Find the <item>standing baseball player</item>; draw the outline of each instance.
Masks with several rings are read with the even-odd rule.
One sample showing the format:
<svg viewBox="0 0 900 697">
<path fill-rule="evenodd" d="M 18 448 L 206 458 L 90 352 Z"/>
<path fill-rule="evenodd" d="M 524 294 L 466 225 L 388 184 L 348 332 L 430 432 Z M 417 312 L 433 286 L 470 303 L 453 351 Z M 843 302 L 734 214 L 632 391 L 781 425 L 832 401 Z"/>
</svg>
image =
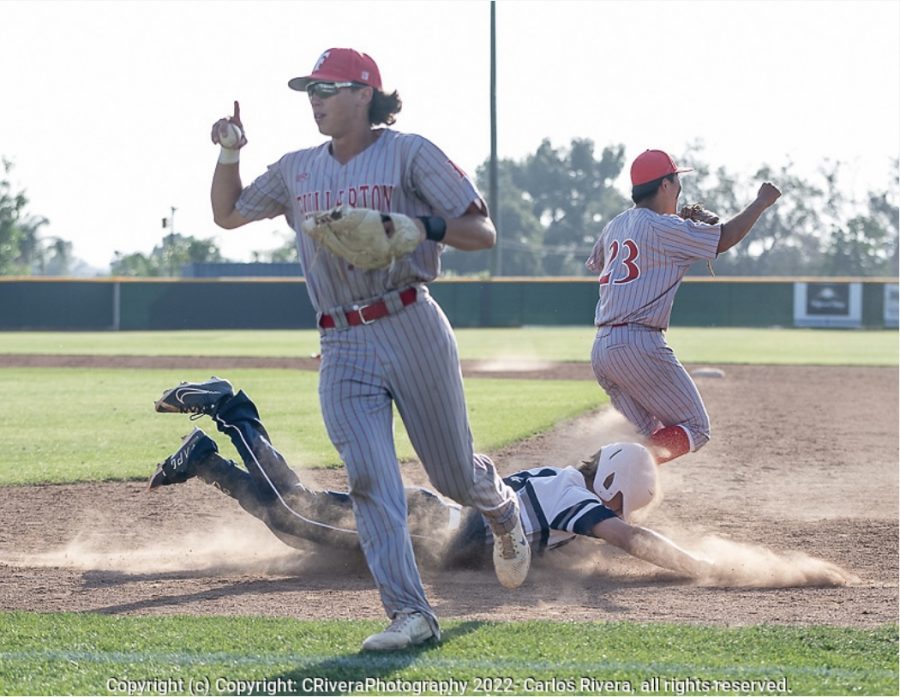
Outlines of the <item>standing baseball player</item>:
<svg viewBox="0 0 900 697">
<path fill-rule="evenodd" d="M 210 189 L 214 219 L 222 228 L 233 229 L 253 221 L 284 215 L 295 231 L 309 298 L 317 313 L 321 333 L 320 402 L 327 431 L 347 468 L 349 488 L 362 548 L 392 625 L 364 642 L 364 649 L 396 649 L 440 637 L 438 623 L 424 593 L 407 528 L 406 501 L 393 441 L 392 408 L 395 404 L 417 454 L 436 490 L 462 504 L 478 509 L 490 523 L 494 536 L 494 565 L 498 578 L 505 587 L 516 587 L 526 579 L 531 553 L 521 525 L 515 493 L 501 480 L 489 458 L 473 451 L 455 339 L 450 324 L 426 287 L 439 273 L 441 252 L 446 244 L 465 251 L 492 247 L 496 234 L 484 201 L 472 181 L 438 147 L 423 137 L 376 126 L 393 124 L 402 104 L 397 92 L 384 93 L 378 67 L 370 56 L 348 48 L 332 48 L 321 54 L 310 74 L 289 80 L 289 87 L 307 94 L 317 128 L 330 139 L 321 145 L 288 153 L 245 188 L 239 172 L 239 151 L 247 142 L 236 101 L 233 116 L 214 123 L 211 139 L 222 146 Z M 416 247 L 379 268 L 362 267 L 335 252 L 341 245 L 327 246 L 319 241 L 352 218 L 353 209 L 374 209 L 382 244 L 390 245 L 398 238 L 413 235 Z"/>
<path fill-rule="evenodd" d="M 742 240 L 763 213 L 782 193 L 767 181 L 760 186 L 756 199 L 729 221 L 719 224 L 718 217 L 696 205 L 676 213 L 681 188 L 679 174 L 693 169 L 678 167 L 671 157 L 661 150 L 647 150 L 635 159 L 631 167 L 632 199 L 635 205 L 612 219 L 601 233 L 586 264 L 599 275 L 599 296 L 594 319 L 598 329 L 592 349 L 592 367 L 598 383 L 608 393 L 613 404 L 646 439 L 659 465 L 703 446 L 710 438 L 710 420 L 695 383 L 664 340 L 676 292 L 688 268 L 698 260 L 710 261 Z"/>
<path fill-rule="evenodd" d="M 149 482 L 149 491 L 197 477 L 235 499 L 243 509 L 266 524 L 283 543 L 306 550 L 311 542 L 333 549 L 361 552 L 348 493 L 308 489 L 274 446 L 254 404 L 243 390 L 234 393 L 230 381 L 215 378 L 203 383 L 184 383 L 165 392 L 155 406 L 161 413 L 188 410 L 211 416 L 219 431 L 228 436 L 241 457 L 244 469 L 219 454 L 217 443 L 198 427 L 187 435 L 178 449 L 158 465 Z M 634 513 L 650 504 L 659 492 L 656 466 L 647 448 L 635 443 L 609 443 L 576 467 L 538 467 L 520 471 L 503 479 L 517 494 L 522 525 L 531 545 L 539 552 L 563 546 L 579 535 L 605 540 L 644 560 L 690 576 L 707 575 L 715 571 L 711 563 L 688 552 L 660 534 L 634 524 Z M 440 569 L 481 566 L 492 541 L 489 523 L 481 512 L 455 504 L 424 488 L 406 487 L 408 526 L 421 561 Z"/>
</svg>

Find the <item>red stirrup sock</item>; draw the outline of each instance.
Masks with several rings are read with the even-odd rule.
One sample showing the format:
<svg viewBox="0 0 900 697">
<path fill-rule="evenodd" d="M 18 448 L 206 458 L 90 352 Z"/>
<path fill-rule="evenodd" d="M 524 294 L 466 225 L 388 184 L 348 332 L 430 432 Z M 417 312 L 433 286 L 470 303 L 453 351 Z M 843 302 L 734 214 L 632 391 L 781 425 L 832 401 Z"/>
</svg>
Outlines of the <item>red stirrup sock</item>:
<svg viewBox="0 0 900 697">
<path fill-rule="evenodd" d="M 650 437 L 650 449 L 654 456 L 658 465 L 662 464 L 690 452 L 691 448 L 690 439 L 687 432 L 683 427 L 675 425 L 662 428 L 653 433 Z"/>
</svg>

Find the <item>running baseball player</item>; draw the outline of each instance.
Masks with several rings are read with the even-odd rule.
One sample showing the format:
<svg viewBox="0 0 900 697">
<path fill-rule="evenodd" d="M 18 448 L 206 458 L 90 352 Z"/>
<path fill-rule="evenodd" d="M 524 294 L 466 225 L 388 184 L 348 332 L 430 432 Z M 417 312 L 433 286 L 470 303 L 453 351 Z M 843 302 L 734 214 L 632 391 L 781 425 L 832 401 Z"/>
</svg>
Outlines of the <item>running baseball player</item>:
<svg viewBox="0 0 900 697">
<path fill-rule="evenodd" d="M 160 411 L 180 411 L 186 401 L 211 417 L 219 431 L 228 436 L 241 457 L 244 469 L 219 455 L 217 443 L 197 427 L 186 437 L 178 450 L 159 464 L 149 481 L 149 490 L 180 483 L 196 476 L 236 499 L 244 510 L 264 522 L 279 539 L 293 547 L 308 549 L 311 542 L 360 553 L 360 542 L 353 518 L 350 496 L 341 492 L 308 489 L 272 444 L 255 405 L 244 391 L 234 392 L 229 381 L 215 378 L 205 383 L 185 383 L 166 392 L 157 404 Z M 644 560 L 689 576 L 707 576 L 715 570 L 711 563 L 684 550 L 665 537 L 633 523 L 635 513 L 652 502 L 658 491 L 656 466 L 648 450 L 637 443 L 609 443 L 577 467 L 539 467 L 517 472 L 503 480 L 517 495 L 522 526 L 536 552 L 556 548 L 581 535 L 605 540 Z M 424 488 L 405 488 L 411 536 L 422 561 L 441 569 L 481 566 L 486 560 L 492 537 L 489 521 L 478 510 L 462 507 Z M 396 646 L 383 641 L 365 643 L 363 648 L 379 650 L 408 646 L 402 633 L 396 632 Z M 190 396 L 179 399 L 175 395 L 179 391 Z"/>
<path fill-rule="evenodd" d="M 502 586 L 515 588 L 526 579 L 531 553 L 518 515 L 516 494 L 500 479 L 490 458 L 473 452 L 455 337 L 448 321 L 426 287 L 440 272 L 440 255 L 446 244 L 466 251 L 492 247 L 496 234 L 484 201 L 473 182 L 440 149 L 424 137 L 375 126 L 393 124 L 402 104 L 397 92 L 385 93 L 378 67 L 370 56 L 348 48 L 331 48 L 320 56 L 310 74 L 289 80 L 289 88 L 307 93 L 314 123 L 328 140 L 320 145 L 288 153 L 245 188 L 239 170 L 240 149 L 247 143 L 237 101 L 232 115 L 213 124 L 211 139 L 222 147 L 212 180 L 211 196 L 214 221 L 226 230 L 283 214 L 295 231 L 307 291 L 317 314 L 321 335 L 320 402 L 327 431 L 347 468 L 349 492 L 363 549 L 387 614 L 394 621 L 388 631 L 369 638 L 366 644 L 394 646 L 400 633 L 412 644 L 439 636 L 438 622 L 423 590 L 407 527 L 406 499 L 394 448 L 391 411 L 394 404 L 433 486 L 443 495 L 478 510 L 489 520 L 494 536 L 494 567 Z M 383 244 L 390 248 L 387 265 L 373 268 L 349 262 L 335 233 L 361 209 L 372 209 Z M 411 252 L 391 246 L 400 239 L 416 244 Z"/>
<path fill-rule="evenodd" d="M 710 420 L 695 383 L 664 340 L 676 292 L 688 268 L 698 260 L 710 261 L 742 240 L 767 208 L 774 204 L 782 193 L 770 182 L 761 184 L 756 199 L 729 221 L 719 224 L 717 217 L 697 207 L 685 208 L 683 217 L 676 213 L 681 187 L 678 175 L 693 169 L 678 166 L 670 156 L 661 150 L 647 150 L 636 158 L 631 167 L 632 199 L 635 205 L 607 223 L 586 263 L 589 269 L 599 274 L 599 300 L 596 306 L 595 323 L 598 329 L 592 349 L 592 365 L 597 381 L 608 394 L 614 407 L 623 414 L 645 438 L 659 465 L 703 446 L 710 438 Z"/>
</svg>

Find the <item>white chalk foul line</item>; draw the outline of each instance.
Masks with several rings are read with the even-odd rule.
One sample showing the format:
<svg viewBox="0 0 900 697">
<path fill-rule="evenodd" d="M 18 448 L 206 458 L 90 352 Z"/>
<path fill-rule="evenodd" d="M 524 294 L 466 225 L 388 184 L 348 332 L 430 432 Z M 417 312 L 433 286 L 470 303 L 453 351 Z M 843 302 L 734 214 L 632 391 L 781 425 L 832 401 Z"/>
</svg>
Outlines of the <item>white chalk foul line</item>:
<svg viewBox="0 0 900 697">
<path fill-rule="evenodd" d="M 342 656 L 298 654 L 276 654 L 250 655 L 220 652 L 206 653 L 184 652 L 116 652 L 33 650 L 25 651 L 0 652 L 1 661 L 18 662 L 44 661 L 101 664 L 138 664 L 159 663 L 168 665 L 197 666 L 224 664 L 230 667 L 237 665 L 278 666 L 285 670 L 295 671 L 318 667 L 355 669 L 372 667 L 398 669 L 414 666 L 418 670 L 430 668 L 482 671 L 486 674 L 495 674 L 498 669 L 523 669 L 552 672 L 558 675 L 563 671 L 578 671 L 588 675 L 617 671 L 642 673 L 648 675 L 700 676 L 726 674 L 731 679 L 773 679 L 796 676 L 844 678 L 888 678 L 896 676 L 896 671 L 869 668 L 856 670 L 818 666 L 791 666 L 769 665 L 762 667 L 668 663 L 651 663 L 604 661 L 524 661 L 504 659 L 483 660 L 434 657 L 422 652 L 411 662 L 408 654 L 358 654 Z"/>
</svg>

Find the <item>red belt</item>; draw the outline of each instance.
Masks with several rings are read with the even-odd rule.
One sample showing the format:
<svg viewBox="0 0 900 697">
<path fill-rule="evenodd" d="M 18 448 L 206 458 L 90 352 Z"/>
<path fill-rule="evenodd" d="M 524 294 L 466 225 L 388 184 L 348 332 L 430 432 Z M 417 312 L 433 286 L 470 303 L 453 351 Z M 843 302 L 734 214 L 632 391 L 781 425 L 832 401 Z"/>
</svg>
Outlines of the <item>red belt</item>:
<svg viewBox="0 0 900 697">
<path fill-rule="evenodd" d="M 359 306 L 354 306 L 352 310 L 344 313 L 348 325 L 355 326 L 369 324 L 392 313 L 385 300 L 381 299 L 367 305 Z M 417 289 L 413 287 L 405 289 L 399 293 L 399 299 L 404 307 L 414 303 L 417 297 Z M 328 329 L 337 326 L 333 315 L 322 314 L 318 323 L 321 328 Z"/>
</svg>

